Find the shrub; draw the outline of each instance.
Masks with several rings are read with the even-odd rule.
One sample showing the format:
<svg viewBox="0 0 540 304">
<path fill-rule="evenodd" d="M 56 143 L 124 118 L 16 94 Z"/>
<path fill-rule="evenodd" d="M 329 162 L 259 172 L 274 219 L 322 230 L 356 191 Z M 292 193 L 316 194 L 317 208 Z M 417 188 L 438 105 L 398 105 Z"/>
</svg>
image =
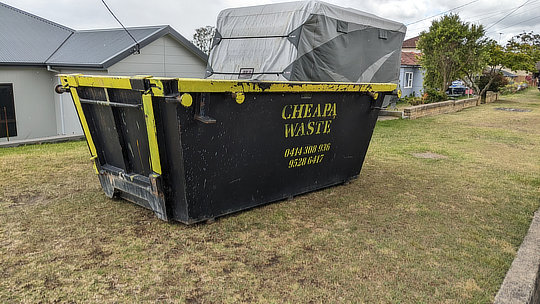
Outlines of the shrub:
<svg viewBox="0 0 540 304">
<path fill-rule="evenodd" d="M 507 94 L 512 94 L 525 89 L 529 86 L 528 85 L 526 82 L 522 82 L 520 83 L 514 83 L 503 86 L 505 87 L 500 88 L 500 93 L 504 95 Z"/>
<path fill-rule="evenodd" d="M 504 77 L 502 73 L 497 73 L 494 77 L 494 79 L 486 91 L 490 91 L 499 92 L 500 89 L 508 84 L 508 80 Z M 477 86 L 481 91 L 489 81 L 490 77 L 488 74 L 484 73 L 476 82 Z"/>
<path fill-rule="evenodd" d="M 401 97 L 399 101 L 401 103 L 407 103 L 411 105 L 416 105 L 423 104 L 423 102 L 421 98 L 420 97 L 416 97 L 414 93 L 410 94 L 411 95 Z"/>
<path fill-rule="evenodd" d="M 448 96 L 444 93 L 432 88 L 426 88 L 424 92 L 424 94 L 422 98 L 424 102 L 422 103 L 433 103 L 448 100 Z"/>
</svg>

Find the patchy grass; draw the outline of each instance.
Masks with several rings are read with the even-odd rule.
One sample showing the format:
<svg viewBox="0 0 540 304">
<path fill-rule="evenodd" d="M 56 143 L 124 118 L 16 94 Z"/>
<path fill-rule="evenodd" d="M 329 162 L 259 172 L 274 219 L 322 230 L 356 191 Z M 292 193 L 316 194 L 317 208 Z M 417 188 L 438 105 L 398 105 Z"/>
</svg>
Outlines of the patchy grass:
<svg viewBox="0 0 540 304">
<path fill-rule="evenodd" d="M 534 89 L 501 101 L 451 114 L 416 120 L 397 120 L 378 122 L 363 170 L 358 179 L 348 185 L 331 188 L 219 219 L 213 224 L 187 226 L 159 221 L 151 212 L 121 200 L 110 200 L 105 197 L 93 172 L 85 143 L 79 142 L 0 149 L 0 292 L 0 302 L 145 302 L 216 303 L 259 302 L 263 303 L 352 302 L 452 303 L 492 301 L 540 203 L 540 94 Z M 533 111 L 524 113 L 496 111 L 496 107 L 528 108 Z M 415 153 L 434 153 L 444 158 L 416 158 Z"/>
</svg>

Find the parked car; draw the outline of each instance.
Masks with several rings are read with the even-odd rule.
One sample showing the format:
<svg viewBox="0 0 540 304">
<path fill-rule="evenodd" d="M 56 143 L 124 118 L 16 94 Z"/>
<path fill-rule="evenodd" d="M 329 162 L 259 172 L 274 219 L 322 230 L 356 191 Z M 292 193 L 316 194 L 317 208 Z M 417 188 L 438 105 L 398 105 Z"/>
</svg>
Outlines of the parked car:
<svg viewBox="0 0 540 304">
<path fill-rule="evenodd" d="M 458 81 L 453 81 L 446 92 L 447 95 L 450 96 L 461 96 L 465 95 L 468 88 L 465 85 L 463 81 L 457 80 Z"/>
</svg>

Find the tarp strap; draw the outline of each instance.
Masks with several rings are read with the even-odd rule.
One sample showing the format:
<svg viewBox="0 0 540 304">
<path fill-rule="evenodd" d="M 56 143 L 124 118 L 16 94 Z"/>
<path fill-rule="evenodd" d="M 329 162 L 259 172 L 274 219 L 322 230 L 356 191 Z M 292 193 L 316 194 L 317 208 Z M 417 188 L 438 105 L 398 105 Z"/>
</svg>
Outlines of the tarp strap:
<svg viewBox="0 0 540 304">
<path fill-rule="evenodd" d="M 236 37 L 221 37 L 218 39 L 224 40 L 243 39 L 260 39 L 279 38 L 287 38 L 290 36 L 288 35 L 277 35 L 273 36 L 254 36 Z"/>
<path fill-rule="evenodd" d="M 275 75 L 284 74 L 284 72 L 255 72 L 251 73 L 248 73 L 254 75 L 264 74 Z M 228 75 L 238 75 L 243 73 L 235 72 L 211 72 L 211 74 Z"/>
</svg>

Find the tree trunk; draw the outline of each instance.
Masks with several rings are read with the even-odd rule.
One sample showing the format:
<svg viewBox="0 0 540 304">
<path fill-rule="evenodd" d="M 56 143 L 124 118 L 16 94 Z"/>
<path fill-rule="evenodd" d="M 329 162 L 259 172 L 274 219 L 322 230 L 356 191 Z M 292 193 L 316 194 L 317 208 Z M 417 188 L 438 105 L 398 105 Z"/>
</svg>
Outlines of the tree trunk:
<svg viewBox="0 0 540 304">
<path fill-rule="evenodd" d="M 446 68 L 445 70 L 442 76 L 443 76 L 442 87 L 441 85 L 442 92 L 446 92 L 447 88 L 447 81 Z"/>
</svg>

